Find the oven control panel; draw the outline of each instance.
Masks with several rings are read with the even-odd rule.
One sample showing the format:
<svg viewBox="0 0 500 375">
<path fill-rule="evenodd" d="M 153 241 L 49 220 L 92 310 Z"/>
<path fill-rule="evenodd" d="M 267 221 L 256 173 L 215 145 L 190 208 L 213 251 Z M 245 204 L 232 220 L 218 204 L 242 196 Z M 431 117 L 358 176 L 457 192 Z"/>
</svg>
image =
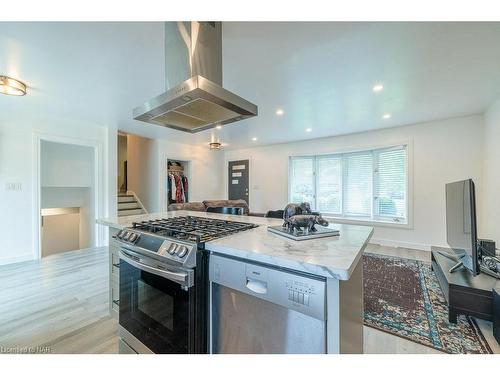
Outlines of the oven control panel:
<svg viewBox="0 0 500 375">
<path fill-rule="evenodd" d="M 155 257 L 160 257 L 174 263 L 179 264 L 185 267 L 196 267 L 196 257 L 197 245 L 192 243 L 175 240 L 162 237 L 147 233 L 143 233 L 128 229 L 123 229 L 118 232 L 115 239 L 126 245 L 132 249 L 141 252 L 147 251 L 147 255 Z"/>
<path fill-rule="evenodd" d="M 165 257 L 174 261 L 179 262 L 185 265 L 192 262 L 195 255 L 197 249 L 196 245 L 184 243 L 169 240 L 165 240 L 158 251 L 158 255 Z M 195 267 L 195 262 L 191 265 Z"/>
<path fill-rule="evenodd" d="M 137 242 L 140 237 L 140 233 L 124 229 L 118 232 L 116 236 L 116 239 L 127 243 L 133 244 Z"/>
</svg>

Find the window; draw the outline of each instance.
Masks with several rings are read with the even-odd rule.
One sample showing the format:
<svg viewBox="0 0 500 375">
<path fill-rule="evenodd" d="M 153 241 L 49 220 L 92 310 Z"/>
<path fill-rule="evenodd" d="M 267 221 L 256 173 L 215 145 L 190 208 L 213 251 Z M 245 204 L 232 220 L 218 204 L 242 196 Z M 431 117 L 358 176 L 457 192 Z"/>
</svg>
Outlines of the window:
<svg viewBox="0 0 500 375">
<path fill-rule="evenodd" d="M 328 216 L 350 219 L 390 222 L 406 224 L 408 215 L 407 168 L 407 145 L 356 152 L 305 157 L 290 157 L 290 170 L 289 193 L 290 201 L 294 203 L 309 202 L 312 208 Z"/>
<path fill-rule="evenodd" d="M 291 168 L 291 200 L 294 202 L 312 202 L 314 198 L 314 192 L 315 188 L 314 183 L 314 166 L 313 168 L 314 160 L 311 158 L 295 158 Z"/>
</svg>

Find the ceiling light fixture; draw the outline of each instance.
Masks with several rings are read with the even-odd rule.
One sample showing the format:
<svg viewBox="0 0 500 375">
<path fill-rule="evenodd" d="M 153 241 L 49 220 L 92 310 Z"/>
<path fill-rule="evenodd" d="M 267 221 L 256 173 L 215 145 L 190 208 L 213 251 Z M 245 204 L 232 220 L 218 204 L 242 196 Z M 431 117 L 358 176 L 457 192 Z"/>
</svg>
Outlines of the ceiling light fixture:
<svg viewBox="0 0 500 375">
<path fill-rule="evenodd" d="M 216 128 L 217 129 L 219 130 L 223 128 L 222 127 L 221 125 L 217 125 Z"/>
<path fill-rule="evenodd" d="M 252 141 L 256 141 L 259 139 L 257 137 L 253 137 L 252 140 Z"/>
<path fill-rule="evenodd" d="M 312 132 L 312 129 L 310 128 L 306 128 L 305 131 L 308 132 Z"/>
<path fill-rule="evenodd" d="M 221 149 L 221 143 L 219 142 L 213 142 L 209 143 L 210 150 L 212 150 L 217 151 Z"/>
<path fill-rule="evenodd" d="M 374 85 L 372 89 L 373 89 L 373 92 L 379 92 L 383 91 L 384 87 L 382 84 L 377 84 L 375 85 Z"/>
<path fill-rule="evenodd" d="M 22 82 L 13 78 L 6 76 L 0 75 L 0 93 L 8 95 L 18 96 L 22 96 L 26 95 L 26 85 Z"/>
<path fill-rule="evenodd" d="M 383 115 L 383 119 L 390 119 L 391 118 L 391 114 L 389 113 L 387 113 Z"/>
<path fill-rule="evenodd" d="M 281 116 L 284 114 L 284 110 L 282 109 L 277 109 L 276 111 L 276 115 Z"/>
</svg>

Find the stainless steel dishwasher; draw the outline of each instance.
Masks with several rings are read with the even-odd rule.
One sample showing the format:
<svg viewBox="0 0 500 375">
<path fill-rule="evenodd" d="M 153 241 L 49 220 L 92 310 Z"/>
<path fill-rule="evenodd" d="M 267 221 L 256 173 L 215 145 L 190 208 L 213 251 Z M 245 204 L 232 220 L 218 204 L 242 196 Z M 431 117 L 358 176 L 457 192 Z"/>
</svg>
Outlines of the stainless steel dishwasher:
<svg viewBox="0 0 500 375">
<path fill-rule="evenodd" d="M 326 353 L 326 280 L 303 274 L 254 264 L 246 261 L 212 254 L 210 258 L 209 272 L 211 301 L 210 306 L 210 348 L 212 353 Z"/>
</svg>

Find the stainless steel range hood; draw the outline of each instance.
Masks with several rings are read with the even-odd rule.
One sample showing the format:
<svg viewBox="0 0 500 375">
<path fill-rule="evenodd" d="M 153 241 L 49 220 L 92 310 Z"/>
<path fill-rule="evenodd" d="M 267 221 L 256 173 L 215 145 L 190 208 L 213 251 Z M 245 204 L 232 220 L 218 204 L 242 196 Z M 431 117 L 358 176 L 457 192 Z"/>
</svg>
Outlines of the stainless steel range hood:
<svg viewBox="0 0 500 375">
<path fill-rule="evenodd" d="M 166 22 L 165 30 L 166 92 L 152 99 L 141 106 L 134 109 L 133 114 L 134 119 L 192 133 L 193 133 L 258 115 L 258 110 L 256 105 L 227 90 L 222 87 L 222 26 L 220 22 Z"/>
</svg>

